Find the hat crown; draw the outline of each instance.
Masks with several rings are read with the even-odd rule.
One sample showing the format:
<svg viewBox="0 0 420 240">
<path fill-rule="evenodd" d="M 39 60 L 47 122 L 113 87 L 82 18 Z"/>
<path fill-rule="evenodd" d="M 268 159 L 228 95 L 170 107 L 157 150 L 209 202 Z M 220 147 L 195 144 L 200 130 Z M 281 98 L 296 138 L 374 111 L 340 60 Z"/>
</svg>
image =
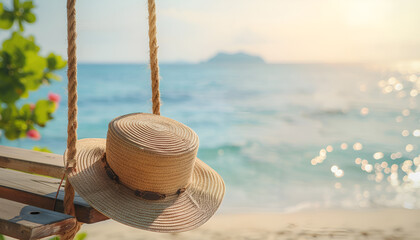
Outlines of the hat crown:
<svg viewBox="0 0 420 240">
<path fill-rule="evenodd" d="M 109 124 L 106 145 L 106 156 L 108 164 L 118 177 L 120 182 L 126 186 L 134 190 L 148 191 L 166 194 L 170 194 L 174 193 L 179 189 L 187 186 L 190 180 L 194 166 L 199 143 L 198 137 L 194 131 L 183 124 L 171 119 L 157 115 L 142 113 L 135 113 L 114 118 Z"/>
</svg>

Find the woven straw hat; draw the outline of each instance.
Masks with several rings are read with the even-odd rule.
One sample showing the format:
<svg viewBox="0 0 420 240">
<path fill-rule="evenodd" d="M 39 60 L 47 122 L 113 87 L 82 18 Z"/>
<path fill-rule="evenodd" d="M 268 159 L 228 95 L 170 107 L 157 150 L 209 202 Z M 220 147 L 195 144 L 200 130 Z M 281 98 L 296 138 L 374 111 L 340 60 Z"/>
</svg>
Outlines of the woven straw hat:
<svg viewBox="0 0 420 240">
<path fill-rule="evenodd" d="M 118 117 L 110 122 L 108 128 L 107 139 L 83 139 L 77 141 L 76 167 L 68 174 L 68 179 L 78 194 L 93 207 L 105 215 L 117 221 L 130 226 L 142 229 L 159 232 L 178 232 L 193 229 L 205 223 L 217 210 L 224 196 L 225 188 L 222 178 L 211 168 L 196 157 L 199 143 L 198 136 L 188 127 L 174 120 L 157 115 L 142 113 L 135 113 Z"/>
</svg>

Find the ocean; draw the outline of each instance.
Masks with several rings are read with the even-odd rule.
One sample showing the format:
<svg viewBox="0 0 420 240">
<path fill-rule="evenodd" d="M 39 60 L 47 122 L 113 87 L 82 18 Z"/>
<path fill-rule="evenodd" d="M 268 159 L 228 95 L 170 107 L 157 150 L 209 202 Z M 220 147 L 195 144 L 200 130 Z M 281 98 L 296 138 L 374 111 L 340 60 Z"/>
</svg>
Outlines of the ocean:
<svg viewBox="0 0 420 240">
<path fill-rule="evenodd" d="M 374 208 L 393 207 L 413 209 L 420 208 L 420 124 L 419 105 L 420 79 L 419 72 L 407 72 L 360 65 L 296 64 L 160 64 L 161 78 L 162 115 L 172 118 L 189 126 L 198 134 L 200 141 L 198 157 L 219 172 L 226 184 L 226 195 L 221 207 L 222 212 L 283 212 L 321 208 Z M 78 68 L 79 120 L 78 138 L 105 138 L 109 121 L 120 115 L 135 112 L 151 112 L 150 72 L 147 64 L 80 64 Z M 30 149 L 36 146 L 48 147 L 53 153 L 63 154 L 66 146 L 67 102 L 65 71 L 60 71 L 63 81 L 54 83 L 31 94 L 27 102 L 46 97 L 51 92 L 60 94 L 62 99 L 54 117 L 40 132 L 42 137 L 39 141 L 28 139 L 9 141 L 2 137 L 0 144 Z"/>
</svg>

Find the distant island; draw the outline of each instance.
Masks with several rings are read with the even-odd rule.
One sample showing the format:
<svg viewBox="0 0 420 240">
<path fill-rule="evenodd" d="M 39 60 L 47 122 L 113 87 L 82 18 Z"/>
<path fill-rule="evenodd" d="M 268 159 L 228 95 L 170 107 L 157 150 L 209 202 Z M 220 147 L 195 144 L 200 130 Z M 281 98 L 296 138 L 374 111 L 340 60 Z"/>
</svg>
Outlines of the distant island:
<svg viewBox="0 0 420 240">
<path fill-rule="evenodd" d="M 234 64 L 265 64 L 265 63 L 264 59 L 258 56 L 253 55 L 242 52 L 234 53 L 229 53 L 222 52 L 218 53 L 213 57 L 202 63 L 215 64 L 227 64 L 225 63 Z"/>
</svg>

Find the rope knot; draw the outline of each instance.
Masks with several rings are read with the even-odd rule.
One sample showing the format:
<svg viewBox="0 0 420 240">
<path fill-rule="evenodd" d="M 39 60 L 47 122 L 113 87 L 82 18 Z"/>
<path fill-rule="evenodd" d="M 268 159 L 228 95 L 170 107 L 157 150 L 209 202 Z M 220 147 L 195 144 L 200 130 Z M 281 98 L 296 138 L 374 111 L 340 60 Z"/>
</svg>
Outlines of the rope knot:
<svg viewBox="0 0 420 240">
<path fill-rule="evenodd" d="M 71 172 L 75 169 L 76 165 L 76 159 L 68 159 L 66 163 L 66 172 L 67 174 Z"/>
</svg>

